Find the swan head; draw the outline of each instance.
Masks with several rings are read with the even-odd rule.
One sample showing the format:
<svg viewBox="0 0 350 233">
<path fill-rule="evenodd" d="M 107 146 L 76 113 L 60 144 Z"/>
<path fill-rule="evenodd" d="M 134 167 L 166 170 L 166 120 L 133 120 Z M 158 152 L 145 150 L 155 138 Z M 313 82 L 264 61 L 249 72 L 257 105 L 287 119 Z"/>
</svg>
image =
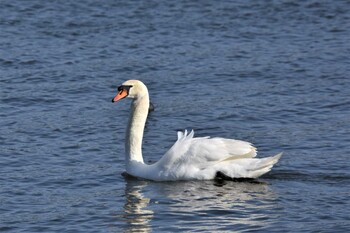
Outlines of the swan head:
<svg viewBox="0 0 350 233">
<path fill-rule="evenodd" d="M 148 90 L 146 86 L 141 81 L 137 80 L 127 80 L 129 81 L 125 81 L 122 85 L 118 87 L 118 92 L 116 96 L 112 99 L 112 102 L 115 102 L 124 98 L 128 98 L 137 99 L 144 96 L 144 95 L 148 95 Z"/>
</svg>

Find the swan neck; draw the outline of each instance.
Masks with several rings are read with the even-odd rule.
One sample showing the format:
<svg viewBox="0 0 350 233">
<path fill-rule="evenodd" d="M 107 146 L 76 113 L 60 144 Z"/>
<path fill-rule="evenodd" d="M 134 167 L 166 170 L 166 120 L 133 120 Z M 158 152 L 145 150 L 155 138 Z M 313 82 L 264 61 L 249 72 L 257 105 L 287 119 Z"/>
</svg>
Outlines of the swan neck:
<svg viewBox="0 0 350 233">
<path fill-rule="evenodd" d="M 132 162 L 137 162 L 144 163 L 142 153 L 142 142 L 144 130 L 145 125 L 148 113 L 149 105 L 149 99 L 148 94 L 140 98 L 134 99 L 131 105 L 131 113 L 129 119 L 128 128 L 127 128 L 125 145 L 126 155 L 126 159 L 128 166 Z"/>
</svg>

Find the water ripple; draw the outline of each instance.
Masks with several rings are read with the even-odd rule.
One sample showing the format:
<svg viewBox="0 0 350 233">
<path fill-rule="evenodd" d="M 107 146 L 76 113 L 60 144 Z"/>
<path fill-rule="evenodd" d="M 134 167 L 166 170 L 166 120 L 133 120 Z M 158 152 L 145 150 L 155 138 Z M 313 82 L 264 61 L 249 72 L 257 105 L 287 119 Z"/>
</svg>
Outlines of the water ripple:
<svg viewBox="0 0 350 233">
<path fill-rule="evenodd" d="M 349 126 L 349 24 L 349 1 L 272 1 L 198 1 L 157 2 L 153 1 L 67 1 L 63 2 L 30 0 L 18 2 L 6 0 L 1 2 L 0 15 L 1 36 L 0 79 L 0 129 L 0 185 L 0 231 L 33 232 L 106 232 L 134 231 L 143 232 L 215 231 L 318 232 L 349 232 Z M 156 162 L 175 141 L 177 130 L 195 129 L 197 136 L 219 136 L 248 140 L 257 146 L 261 157 L 284 151 L 284 157 L 271 172 L 255 182 L 179 182 L 159 183 L 125 179 L 120 175 L 124 170 L 124 136 L 129 108 L 127 101 L 112 105 L 110 101 L 120 83 L 130 78 L 143 80 L 149 87 L 152 102 L 157 108 L 149 117 L 145 131 L 144 148 L 145 161 Z"/>
</svg>

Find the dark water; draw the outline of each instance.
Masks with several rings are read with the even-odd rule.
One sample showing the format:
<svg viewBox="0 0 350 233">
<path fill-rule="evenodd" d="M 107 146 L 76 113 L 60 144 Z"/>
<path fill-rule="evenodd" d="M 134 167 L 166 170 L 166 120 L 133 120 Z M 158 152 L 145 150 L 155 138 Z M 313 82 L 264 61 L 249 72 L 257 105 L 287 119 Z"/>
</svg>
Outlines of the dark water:
<svg viewBox="0 0 350 233">
<path fill-rule="evenodd" d="M 0 5 L 0 98 L 0 129 L 0 232 L 109 232 L 220 231 L 243 232 L 249 231 L 286 232 L 350 232 L 350 93 L 350 1 L 342 1 L 106 1 L 13 1 L 1 0 Z M 254 183 L 242 182 L 217 183 L 213 181 L 160 183 L 128 179 L 120 175 L 124 169 L 124 138 L 129 102 L 110 103 L 118 85 L 130 78 L 142 80 L 148 85 L 156 111 L 150 115 L 145 133 L 144 152 L 146 161 L 157 161 L 176 139 L 176 130 L 193 128 L 199 136 L 211 135 L 248 140 L 257 145 L 261 157 L 284 151 L 284 156 L 274 170 Z"/>
</svg>

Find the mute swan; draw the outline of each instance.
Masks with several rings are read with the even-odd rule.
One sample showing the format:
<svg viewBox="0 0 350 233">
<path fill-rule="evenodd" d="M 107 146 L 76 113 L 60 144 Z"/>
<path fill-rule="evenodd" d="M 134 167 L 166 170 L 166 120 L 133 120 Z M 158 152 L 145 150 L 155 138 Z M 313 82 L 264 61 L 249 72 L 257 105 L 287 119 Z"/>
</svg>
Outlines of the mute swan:
<svg viewBox="0 0 350 233">
<path fill-rule="evenodd" d="M 129 175 L 140 178 L 157 181 L 192 180 L 209 180 L 217 177 L 226 178 L 256 178 L 270 171 L 274 164 L 278 162 L 282 154 L 281 153 L 274 156 L 260 159 L 256 158 L 256 148 L 248 142 L 237 140 L 217 137 L 213 138 L 205 137 L 194 137 L 193 129 L 189 134 L 187 131 L 177 133 L 178 139 L 159 161 L 150 165 L 144 163 L 142 152 L 142 142 L 145 124 L 147 117 L 150 104 L 148 90 L 146 86 L 139 80 L 128 80 L 118 87 L 118 93 L 112 100 L 113 103 L 127 97 L 133 99 L 131 106 L 131 112 L 126 132 L 125 145 L 126 171 Z"/>
</svg>

